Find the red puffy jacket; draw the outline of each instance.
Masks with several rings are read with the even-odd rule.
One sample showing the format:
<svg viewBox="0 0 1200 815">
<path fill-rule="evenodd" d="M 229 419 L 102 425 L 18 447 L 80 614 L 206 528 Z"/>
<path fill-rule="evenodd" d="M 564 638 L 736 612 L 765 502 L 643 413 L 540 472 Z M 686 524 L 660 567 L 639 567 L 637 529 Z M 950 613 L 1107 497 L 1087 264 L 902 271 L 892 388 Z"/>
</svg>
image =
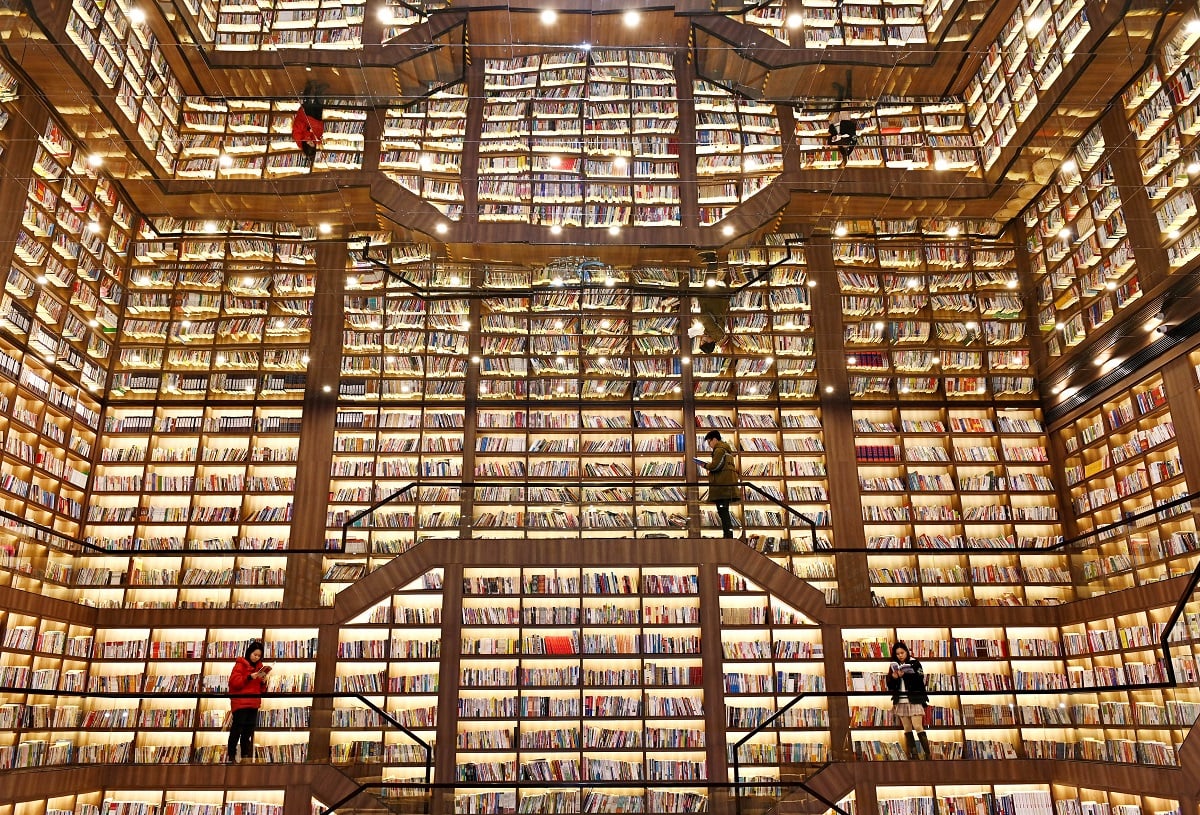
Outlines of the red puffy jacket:
<svg viewBox="0 0 1200 815">
<path fill-rule="evenodd" d="M 234 695 L 231 699 L 231 710 L 248 709 L 259 709 L 261 705 L 260 695 L 266 691 L 266 679 L 250 676 L 262 667 L 262 663 L 253 664 L 243 657 L 239 657 L 236 661 L 230 676 L 229 685 L 230 693 Z M 239 694 L 250 694 L 246 696 L 239 696 Z"/>
<path fill-rule="evenodd" d="M 293 138 L 298 147 L 307 143 L 314 147 L 318 146 L 323 136 L 324 126 L 323 121 L 319 118 L 309 116 L 302 107 L 296 113 L 293 121 L 292 132 Z"/>
</svg>

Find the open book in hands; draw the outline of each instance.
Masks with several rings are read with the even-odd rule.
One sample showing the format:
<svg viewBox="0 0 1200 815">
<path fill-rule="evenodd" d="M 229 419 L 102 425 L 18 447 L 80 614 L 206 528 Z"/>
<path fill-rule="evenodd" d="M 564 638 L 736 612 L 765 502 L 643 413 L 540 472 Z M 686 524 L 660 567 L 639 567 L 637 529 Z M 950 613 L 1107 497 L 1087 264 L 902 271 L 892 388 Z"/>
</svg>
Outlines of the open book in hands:
<svg viewBox="0 0 1200 815">
<path fill-rule="evenodd" d="M 912 665 L 908 663 L 903 663 L 893 662 L 890 667 L 890 668 L 893 673 L 908 674 L 913 673 L 914 669 Z"/>
<path fill-rule="evenodd" d="M 697 465 L 706 469 L 708 468 L 709 462 L 703 459 L 696 457 L 698 458 L 693 458 Z"/>
</svg>

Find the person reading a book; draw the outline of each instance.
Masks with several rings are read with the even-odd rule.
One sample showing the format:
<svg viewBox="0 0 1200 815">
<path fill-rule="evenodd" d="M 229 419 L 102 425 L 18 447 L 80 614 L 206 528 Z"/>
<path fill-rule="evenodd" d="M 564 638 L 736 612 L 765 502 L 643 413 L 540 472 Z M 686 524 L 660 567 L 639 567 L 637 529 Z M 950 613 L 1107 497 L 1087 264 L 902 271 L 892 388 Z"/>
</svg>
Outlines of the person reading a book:
<svg viewBox="0 0 1200 815">
<path fill-rule="evenodd" d="M 923 668 L 919 660 L 912 657 L 906 644 L 898 641 L 893 646 L 891 652 L 892 659 L 886 678 L 887 689 L 892 693 L 893 713 L 899 721 L 905 734 L 907 755 L 908 759 L 931 758 L 930 742 L 923 728 L 924 713 L 930 702 L 924 680 Z M 919 738 L 923 753 L 918 755 L 917 740 Z"/>
<path fill-rule="evenodd" d="M 723 440 L 719 431 L 712 430 L 705 437 L 705 441 L 712 453 L 711 460 L 705 463 L 702 459 L 696 459 L 697 464 L 706 469 L 710 486 L 708 497 L 715 505 L 721 524 L 724 538 L 733 538 L 733 525 L 730 510 L 731 503 L 740 501 L 740 492 L 738 484 L 739 475 L 734 460 L 735 453 L 730 445 Z"/>
<path fill-rule="evenodd" d="M 230 676 L 231 712 L 230 729 L 227 748 L 227 762 L 234 763 L 253 758 L 253 739 L 258 720 L 258 713 L 261 706 L 261 695 L 266 689 L 266 678 L 272 668 L 262 663 L 264 644 L 260 641 L 250 641 L 244 655 L 236 660 Z M 236 752 L 240 745 L 240 753 Z"/>
</svg>

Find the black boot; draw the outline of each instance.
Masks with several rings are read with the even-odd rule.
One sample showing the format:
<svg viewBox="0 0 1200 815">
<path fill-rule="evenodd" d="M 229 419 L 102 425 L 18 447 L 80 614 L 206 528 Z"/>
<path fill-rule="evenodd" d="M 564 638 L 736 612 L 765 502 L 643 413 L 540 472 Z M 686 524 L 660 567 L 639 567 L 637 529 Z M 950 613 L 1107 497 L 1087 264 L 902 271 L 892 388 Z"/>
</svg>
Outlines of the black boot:
<svg viewBox="0 0 1200 815">
<path fill-rule="evenodd" d="M 926 732 L 922 731 L 917 734 L 919 740 L 923 749 L 923 754 L 922 758 L 928 760 L 932 760 L 932 754 L 928 737 Z"/>
<path fill-rule="evenodd" d="M 907 758 L 911 760 L 916 760 L 919 758 L 917 750 L 917 743 L 915 735 L 911 732 L 906 732 L 905 737 L 907 752 Z"/>
</svg>

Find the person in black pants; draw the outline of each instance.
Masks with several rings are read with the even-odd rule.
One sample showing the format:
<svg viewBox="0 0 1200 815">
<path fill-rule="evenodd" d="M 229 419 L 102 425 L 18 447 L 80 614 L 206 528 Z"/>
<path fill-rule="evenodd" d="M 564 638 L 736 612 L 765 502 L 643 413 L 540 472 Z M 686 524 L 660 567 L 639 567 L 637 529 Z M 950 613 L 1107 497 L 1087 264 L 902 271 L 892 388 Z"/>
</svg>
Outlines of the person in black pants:
<svg viewBox="0 0 1200 815">
<path fill-rule="evenodd" d="M 237 659 L 231 673 L 229 684 L 231 696 L 231 722 L 227 748 L 227 762 L 234 763 L 253 759 L 253 739 L 258 719 L 258 713 L 261 706 L 261 695 L 266 689 L 266 677 L 272 668 L 262 664 L 264 646 L 262 642 L 252 641 L 248 646 L 244 656 Z M 240 745 L 240 755 L 236 752 Z"/>
<path fill-rule="evenodd" d="M 905 642 L 896 642 L 891 651 L 892 659 L 886 679 L 887 689 L 892 693 L 893 713 L 900 722 L 905 734 L 907 755 L 909 759 L 932 758 L 928 737 L 923 728 L 924 711 L 930 702 L 924 680 L 923 669 L 919 660 L 912 657 Z M 924 754 L 918 757 L 917 745 L 918 737 Z"/>
<path fill-rule="evenodd" d="M 730 445 L 723 440 L 719 431 L 712 430 L 705 437 L 705 441 L 712 452 L 711 461 L 706 464 L 697 462 L 706 468 L 710 485 L 709 498 L 715 505 L 722 527 L 723 537 L 734 538 L 732 518 L 730 512 L 730 504 L 740 500 L 738 481 L 739 476 L 734 459 L 734 453 Z"/>
</svg>

